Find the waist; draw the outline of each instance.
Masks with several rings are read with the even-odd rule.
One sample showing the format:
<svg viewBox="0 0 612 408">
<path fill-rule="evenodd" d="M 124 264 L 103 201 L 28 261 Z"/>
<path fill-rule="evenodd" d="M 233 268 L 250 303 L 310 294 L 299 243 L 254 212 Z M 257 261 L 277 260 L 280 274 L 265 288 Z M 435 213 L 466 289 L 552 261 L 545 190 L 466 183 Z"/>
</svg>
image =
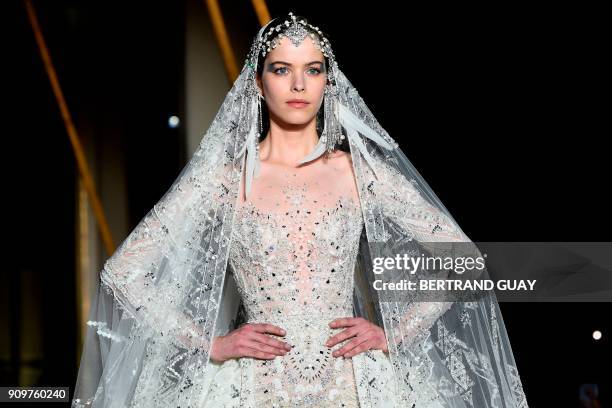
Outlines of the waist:
<svg viewBox="0 0 612 408">
<path fill-rule="evenodd" d="M 347 306 L 329 309 L 311 308 L 305 308 L 282 310 L 274 312 L 272 311 L 247 311 L 247 322 L 252 323 L 270 323 L 274 324 L 291 322 L 294 325 L 301 322 L 318 323 L 323 323 L 327 324 L 335 319 L 355 316 L 351 305 Z"/>
</svg>

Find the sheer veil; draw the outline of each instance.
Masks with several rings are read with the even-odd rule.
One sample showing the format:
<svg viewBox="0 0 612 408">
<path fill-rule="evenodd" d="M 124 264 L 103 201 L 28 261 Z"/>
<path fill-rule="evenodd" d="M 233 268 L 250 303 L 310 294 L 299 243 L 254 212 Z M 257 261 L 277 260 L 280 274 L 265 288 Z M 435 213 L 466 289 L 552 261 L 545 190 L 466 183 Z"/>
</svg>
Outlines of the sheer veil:
<svg viewBox="0 0 612 408">
<path fill-rule="evenodd" d="M 90 312 L 87 335 L 72 403 L 73 407 L 142 407 L 195 406 L 209 385 L 212 373 L 208 356 L 212 338 L 236 327 L 237 297 L 230 278 L 226 280 L 229 250 L 241 178 L 246 174 L 247 182 L 257 175 L 256 139 L 258 122 L 258 96 L 254 90 L 257 59 L 264 33 L 291 27 L 291 20 L 274 19 L 257 33 L 246 62 L 197 149 L 176 180 L 104 264 Z M 354 311 L 385 329 L 401 407 L 524 407 L 528 406 L 497 301 L 493 292 L 482 293 L 466 301 L 443 298 L 414 300 L 408 294 L 384 293 L 373 289 L 374 281 L 382 277 L 373 267 L 373 259 L 403 253 L 449 254 L 458 252 L 479 255 L 467 237 L 391 136 L 383 129 L 329 53 L 333 92 L 325 95 L 325 137 L 304 162 L 324 153 L 331 141 L 343 139 L 348 143 L 359 193 L 364 224 L 355 276 Z M 370 362 L 363 353 L 354 356 L 357 377 L 368 377 Z M 382 275 L 387 281 L 401 281 L 403 274 L 391 272 Z"/>
</svg>

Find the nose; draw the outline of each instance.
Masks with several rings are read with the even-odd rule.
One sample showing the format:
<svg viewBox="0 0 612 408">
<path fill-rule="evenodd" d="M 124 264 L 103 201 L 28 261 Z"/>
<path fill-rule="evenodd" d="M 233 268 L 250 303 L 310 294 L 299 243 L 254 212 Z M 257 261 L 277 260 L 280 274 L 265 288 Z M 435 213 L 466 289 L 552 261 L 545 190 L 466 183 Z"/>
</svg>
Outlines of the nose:
<svg viewBox="0 0 612 408">
<path fill-rule="evenodd" d="M 292 90 L 298 92 L 303 92 L 305 87 L 303 77 L 300 75 L 296 75 L 294 80 Z"/>
</svg>

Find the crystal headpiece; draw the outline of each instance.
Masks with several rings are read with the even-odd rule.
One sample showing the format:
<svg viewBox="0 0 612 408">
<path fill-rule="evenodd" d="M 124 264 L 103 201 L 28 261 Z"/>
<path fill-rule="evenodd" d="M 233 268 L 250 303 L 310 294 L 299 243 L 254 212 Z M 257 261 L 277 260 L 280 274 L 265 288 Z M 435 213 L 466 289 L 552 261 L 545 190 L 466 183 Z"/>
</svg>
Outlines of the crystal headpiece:
<svg viewBox="0 0 612 408">
<path fill-rule="evenodd" d="M 285 20 L 284 22 L 272 27 L 273 28 L 265 33 L 258 44 L 259 50 L 264 57 L 269 52 L 277 46 L 282 38 L 286 36 L 297 48 L 300 44 L 307 35 L 311 37 L 316 47 L 321 50 L 324 56 L 328 58 L 332 57 L 331 47 L 327 38 L 323 34 L 319 28 L 309 23 L 304 19 L 297 20 L 297 18 L 292 12 L 288 12 L 291 20 Z M 316 31 L 317 35 L 307 30 L 308 26 L 311 30 Z"/>
<path fill-rule="evenodd" d="M 310 37 L 316 48 L 320 50 L 329 61 L 332 66 L 335 64 L 335 58 L 329 41 L 318 27 L 309 23 L 304 19 L 298 19 L 291 11 L 288 14 L 290 18 L 281 23 L 271 26 L 254 44 L 255 49 L 251 51 L 250 61 L 251 65 L 256 64 L 256 58 L 260 55 L 264 57 L 279 44 L 283 37 L 287 37 L 291 41 L 294 46 L 298 47 L 306 37 Z"/>
</svg>

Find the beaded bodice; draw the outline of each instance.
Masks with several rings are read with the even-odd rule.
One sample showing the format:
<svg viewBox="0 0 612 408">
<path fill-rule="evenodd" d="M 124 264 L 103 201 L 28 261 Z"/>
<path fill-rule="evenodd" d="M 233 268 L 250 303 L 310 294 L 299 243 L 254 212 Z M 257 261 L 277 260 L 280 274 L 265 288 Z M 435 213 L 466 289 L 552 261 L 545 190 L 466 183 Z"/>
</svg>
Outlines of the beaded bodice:
<svg viewBox="0 0 612 408">
<path fill-rule="evenodd" d="M 343 316 L 352 312 L 353 271 L 362 223 L 359 206 L 351 198 L 341 197 L 331 206 L 318 207 L 318 202 L 291 201 L 291 208 L 273 212 L 264 212 L 252 203 L 244 204 L 237 212 L 236 233 L 231 262 L 249 321 L 283 321 L 289 315 L 321 314 Z"/>
<path fill-rule="evenodd" d="M 279 401 L 295 401 L 299 406 L 322 406 L 323 401 L 342 401 L 351 407 L 356 397 L 351 361 L 331 356 L 334 350 L 341 347 L 345 341 L 330 350 L 324 345 L 328 338 L 342 329 L 330 329 L 328 323 L 337 318 L 353 316 L 353 276 L 363 221 L 355 187 L 346 181 L 340 168 L 327 165 L 301 172 L 297 169 L 280 170 L 265 169 L 264 182 L 253 184 L 252 199 L 240 203 L 236 213 L 230 262 L 237 286 L 245 307 L 248 322 L 270 323 L 285 329 L 287 334 L 283 339 L 293 347 L 290 352 L 271 361 L 259 360 L 254 362 L 257 373 L 257 402 L 264 404 L 275 404 Z"/>
<path fill-rule="evenodd" d="M 321 314 L 343 316 L 352 312 L 353 273 L 363 221 L 358 200 L 350 185 L 343 186 L 339 176 L 331 174 L 321 179 L 318 171 L 300 171 L 288 169 L 274 174 L 262 185 L 254 187 L 252 199 L 241 203 L 237 209 L 230 261 L 239 291 L 242 297 L 249 321 L 284 321 L 287 315 Z"/>
</svg>

